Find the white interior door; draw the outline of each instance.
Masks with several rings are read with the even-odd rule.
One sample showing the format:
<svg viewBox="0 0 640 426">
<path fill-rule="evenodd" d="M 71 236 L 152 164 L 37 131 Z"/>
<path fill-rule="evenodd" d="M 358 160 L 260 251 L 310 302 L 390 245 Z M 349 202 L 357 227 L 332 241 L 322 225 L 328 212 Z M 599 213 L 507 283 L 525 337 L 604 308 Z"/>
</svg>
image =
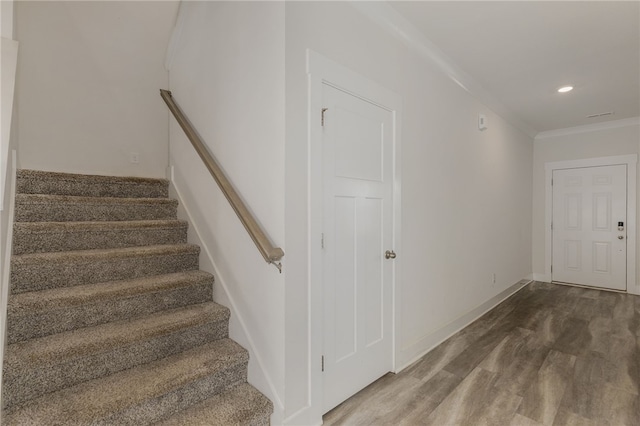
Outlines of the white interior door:
<svg viewBox="0 0 640 426">
<path fill-rule="evenodd" d="M 324 361 L 324 412 L 326 412 L 392 369 L 392 299 L 393 259 L 385 258 L 385 252 L 393 250 L 393 115 L 390 111 L 323 83 L 323 221 Z"/>
<path fill-rule="evenodd" d="M 552 231 L 553 235 L 552 276 L 554 281 L 621 290 L 626 290 L 627 213 L 627 166 L 623 165 L 606 166 L 553 170 L 553 212 Z"/>
</svg>

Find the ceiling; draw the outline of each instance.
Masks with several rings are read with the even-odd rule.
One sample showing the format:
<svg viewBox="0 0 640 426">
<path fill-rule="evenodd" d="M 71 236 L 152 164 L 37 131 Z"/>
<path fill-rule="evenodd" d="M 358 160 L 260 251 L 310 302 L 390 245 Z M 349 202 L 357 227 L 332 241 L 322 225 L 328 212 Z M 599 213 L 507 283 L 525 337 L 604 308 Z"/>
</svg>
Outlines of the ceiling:
<svg viewBox="0 0 640 426">
<path fill-rule="evenodd" d="M 548 131 L 640 116 L 640 1 L 504 1 L 500 2 L 480 1 L 427 1 L 399 2 L 391 1 L 391 5 L 409 21 L 447 57 L 479 85 L 497 99 L 512 113 L 536 132 Z M 563 95 L 556 90 L 564 85 L 573 85 L 574 90 Z M 590 118 L 586 116 L 613 111 L 613 115 Z"/>
</svg>

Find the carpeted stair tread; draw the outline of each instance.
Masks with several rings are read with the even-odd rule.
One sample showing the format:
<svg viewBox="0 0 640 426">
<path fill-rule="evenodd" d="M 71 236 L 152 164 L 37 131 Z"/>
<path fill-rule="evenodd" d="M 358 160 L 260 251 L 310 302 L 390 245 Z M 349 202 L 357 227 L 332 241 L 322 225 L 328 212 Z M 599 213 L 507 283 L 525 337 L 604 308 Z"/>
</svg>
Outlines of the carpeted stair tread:
<svg viewBox="0 0 640 426">
<path fill-rule="evenodd" d="M 21 254 L 95 249 L 102 248 L 116 248 L 149 245 L 187 243 L 187 222 L 177 220 L 138 220 L 136 221 L 99 221 L 77 222 L 19 222 L 14 224 L 13 254 Z"/>
<path fill-rule="evenodd" d="M 213 282 L 213 276 L 206 272 L 197 270 L 145 277 L 129 280 L 122 280 L 71 287 L 16 294 L 9 302 L 8 311 L 10 316 L 26 312 L 37 313 L 53 309 L 65 309 L 84 304 L 90 304 L 99 302 L 106 303 L 111 300 L 130 297 L 148 293 L 153 293 L 175 288 L 179 288 L 203 282 L 209 284 Z"/>
<path fill-rule="evenodd" d="M 190 244 L 172 244 L 109 249 L 102 249 L 16 255 L 11 257 L 11 293 L 17 293 L 63 287 L 126 279 L 198 269 L 199 246 Z"/>
<path fill-rule="evenodd" d="M 108 197 L 92 197 L 57 195 L 29 194 L 16 194 L 15 205 L 15 222 L 37 222 L 50 221 L 55 222 L 78 221 L 116 221 L 177 219 L 177 200 L 165 198 L 130 198 Z"/>
<path fill-rule="evenodd" d="M 214 425 L 239 426 L 258 426 L 269 425 L 269 419 L 273 409 L 272 403 L 263 395 L 252 386 L 247 383 L 242 383 L 236 386 L 188 408 L 163 421 L 159 422 L 155 426 Z"/>
<path fill-rule="evenodd" d="M 129 280 L 123 280 L 15 294 L 8 301 L 8 342 L 13 343 L 31 338 L 52 334 L 148 314 L 158 311 L 204 302 L 212 300 L 212 286 L 215 278 L 210 274 L 203 271 L 195 270 L 162 275 L 157 275 Z"/>
<path fill-rule="evenodd" d="M 118 321 L 29 340 L 9 345 L 5 355 L 4 376 L 6 393 L 4 401 L 8 406 L 84 381 L 130 368 L 139 364 L 154 361 L 162 357 L 193 348 L 203 343 L 228 337 L 228 327 L 229 309 L 211 302 L 154 313 L 134 320 Z"/>
<path fill-rule="evenodd" d="M 203 322 L 208 318 L 225 319 L 229 317 L 229 309 L 212 302 L 182 308 L 158 313 L 134 320 L 114 322 L 30 340 L 9 345 L 5 358 L 7 365 L 11 368 L 15 368 L 25 363 L 31 366 L 44 365 L 58 360 L 62 357 L 69 358 L 75 358 L 105 351 L 117 345 L 126 345 L 132 342 L 151 337 Z"/>
<path fill-rule="evenodd" d="M 78 195 L 98 197 L 122 197 L 163 198 L 168 197 L 168 181 L 164 179 L 133 177 L 125 177 L 62 173 L 22 169 L 17 171 L 16 187 L 18 193 L 64 195 Z"/>
<path fill-rule="evenodd" d="M 214 395 L 233 385 L 246 381 L 247 351 L 229 339 L 222 339 L 154 362 L 141 365 L 115 374 L 79 384 L 33 400 L 27 405 L 9 413 L 4 422 L 5 426 L 16 425 L 134 425 L 149 424 L 163 419 L 180 410 Z"/>
</svg>

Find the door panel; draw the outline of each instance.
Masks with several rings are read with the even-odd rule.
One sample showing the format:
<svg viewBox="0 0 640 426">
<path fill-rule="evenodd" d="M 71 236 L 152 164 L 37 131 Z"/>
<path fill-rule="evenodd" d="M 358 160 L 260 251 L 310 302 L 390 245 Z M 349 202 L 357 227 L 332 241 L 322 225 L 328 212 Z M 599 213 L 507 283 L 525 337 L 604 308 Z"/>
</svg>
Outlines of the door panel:
<svg viewBox="0 0 640 426">
<path fill-rule="evenodd" d="M 356 352 L 356 333 L 357 327 L 355 307 L 357 298 L 355 258 L 356 252 L 356 220 L 355 215 L 356 209 L 354 197 L 335 197 L 335 216 L 342 219 L 335 221 L 335 260 L 334 275 L 335 291 L 331 299 L 335 305 L 334 312 L 339 313 L 340 316 L 335 323 L 334 329 L 335 337 L 335 355 L 336 361 L 343 360 Z"/>
<path fill-rule="evenodd" d="M 571 240 L 565 240 L 565 255 L 566 257 L 565 262 L 565 266 L 567 270 L 578 272 L 582 271 L 582 265 L 581 258 L 582 260 L 581 247 L 581 241 Z"/>
<path fill-rule="evenodd" d="M 612 223 L 611 212 L 612 201 L 611 198 L 611 193 L 601 193 L 599 194 L 594 194 L 593 204 L 594 220 L 593 219 L 594 225 L 593 227 L 595 231 L 610 231 Z"/>
<path fill-rule="evenodd" d="M 393 114 L 367 101 L 325 84 L 323 88 L 323 105 L 326 109 L 324 117 L 323 136 L 323 216 L 324 366 L 324 408 L 326 412 L 392 369 L 392 261 L 384 258 L 385 250 L 392 249 L 393 233 L 392 223 L 393 201 L 392 171 L 393 151 Z"/>
<path fill-rule="evenodd" d="M 362 236 L 363 245 L 362 250 L 363 256 L 362 260 L 365 286 L 364 302 L 366 315 L 364 324 L 365 328 L 364 345 L 368 347 L 380 342 L 384 337 L 384 309 L 383 305 L 384 299 L 384 277 L 382 269 L 381 255 L 384 251 L 383 242 L 384 238 L 383 207 L 383 200 L 374 198 L 363 198 L 361 202 L 363 221 L 363 228 L 369 231 Z"/>
<path fill-rule="evenodd" d="M 334 110 L 328 113 L 335 121 L 335 135 L 336 139 L 335 148 L 335 175 L 339 177 L 370 180 L 379 182 L 383 181 L 383 130 L 380 125 L 381 123 L 373 117 L 368 117 L 357 111 L 352 111 L 337 105 Z M 366 151 L 366 161 L 362 156 Z"/>
<path fill-rule="evenodd" d="M 611 246 L 609 242 L 593 242 L 593 263 L 594 271 L 598 273 L 604 273 L 609 274 L 612 272 L 610 268 L 611 258 Z"/>
<path fill-rule="evenodd" d="M 618 165 L 558 170 L 553 171 L 553 280 L 563 282 L 622 290 L 626 289 L 626 210 L 627 187 L 626 165 Z M 623 230 L 618 230 L 618 222 L 623 222 Z"/>
</svg>

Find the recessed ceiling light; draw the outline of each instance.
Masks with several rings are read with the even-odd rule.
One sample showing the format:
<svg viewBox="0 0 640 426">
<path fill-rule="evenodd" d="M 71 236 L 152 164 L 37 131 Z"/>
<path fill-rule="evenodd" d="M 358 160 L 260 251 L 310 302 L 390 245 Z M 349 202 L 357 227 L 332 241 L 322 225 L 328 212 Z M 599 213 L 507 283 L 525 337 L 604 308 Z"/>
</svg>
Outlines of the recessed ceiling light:
<svg viewBox="0 0 640 426">
<path fill-rule="evenodd" d="M 569 91 L 573 90 L 573 86 L 563 86 L 558 89 L 558 92 L 563 93 L 569 92 Z"/>
</svg>

